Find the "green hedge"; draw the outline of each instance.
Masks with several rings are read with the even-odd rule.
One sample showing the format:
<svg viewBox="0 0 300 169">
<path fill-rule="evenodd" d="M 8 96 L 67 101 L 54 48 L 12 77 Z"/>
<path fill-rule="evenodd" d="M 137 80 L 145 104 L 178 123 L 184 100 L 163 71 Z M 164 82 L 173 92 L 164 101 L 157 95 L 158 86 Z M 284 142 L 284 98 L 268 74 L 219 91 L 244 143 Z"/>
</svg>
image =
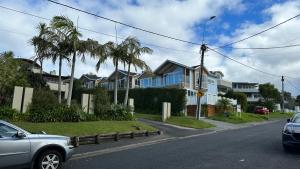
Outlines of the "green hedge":
<svg viewBox="0 0 300 169">
<path fill-rule="evenodd" d="M 96 89 L 85 90 L 84 93 L 94 94 L 95 98 L 95 113 L 93 114 L 84 113 L 80 106 L 81 105 L 73 104 L 69 107 L 64 104 L 60 104 L 57 102 L 57 98 L 52 91 L 48 90 L 35 90 L 33 95 L 33 99 L 31 104 L 28 110 L 28 121 L 35 122 L 75 122 L 84 121 L 107 120 L 134 120 L 130 112 L 130 109 L 126 107 L 117 105 L 110 105 L 109 97 L 107 91 L 100 88 L 94 88 Z"/>
<path fill-rule="evenodd" d="M 135 111 L 138 112 L 152 114 L 161 114 L 162 110 L 162 102 L 170 102 L 171 104 L 171 111 L 172 115 L 178 116 L 181 115 L 182 110 L 184 110 L 186 105 L 186 90 L 182 89 L 168 88 L 147 88 L 145 89 L 130 89 L 129 96 L 129 98 L 133 98 L 134 99 L 135 107 Z M 118 101 L 119 103 L 123 103 L 125 94 L 125 90 L 119 90 L 118 93 Z M 108 92 L 113 100 L 113 91 Z"/>
</svg>

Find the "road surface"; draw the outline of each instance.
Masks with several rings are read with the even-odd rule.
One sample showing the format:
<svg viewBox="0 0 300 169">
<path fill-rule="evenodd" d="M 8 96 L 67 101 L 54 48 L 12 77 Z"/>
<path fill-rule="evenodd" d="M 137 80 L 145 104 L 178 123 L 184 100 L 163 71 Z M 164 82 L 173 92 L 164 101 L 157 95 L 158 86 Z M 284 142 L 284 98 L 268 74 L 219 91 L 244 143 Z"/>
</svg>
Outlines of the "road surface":
<svg viewBox="0 0 300 169">
<path fill-rule="evenodd" d="M 236 169 L 256 169 L 260 168 L 267 169 L 300 169 L 300 152 L 289 153 L 284 151 L 281 144 L 281 131 L 285 121 L 283 121 L 234 130 L 230 130 L 187 138 L 181 137 L 147 145 L 141 145 L 123 150 L 111 152 L 95 154 L 92 156 L 86 157 L 84 156 L 72 159 L 64 165 L 66 169 L 81 169 L 85 168 L 92 169 L 175 169 Z"/>
</svg>

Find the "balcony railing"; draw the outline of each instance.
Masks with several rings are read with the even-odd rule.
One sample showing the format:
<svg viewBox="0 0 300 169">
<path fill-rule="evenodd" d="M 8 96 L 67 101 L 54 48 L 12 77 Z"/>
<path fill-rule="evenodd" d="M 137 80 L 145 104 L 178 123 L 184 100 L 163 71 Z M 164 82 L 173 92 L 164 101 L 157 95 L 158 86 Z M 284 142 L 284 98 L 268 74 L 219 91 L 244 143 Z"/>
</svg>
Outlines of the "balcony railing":
<svg viewBox="0 0 300 169">
<path fill-rule="evenodd" d="M 228 88 L 232 88 L 232 82 L 227 81 L 222 79 L 218 79 L 217 83 L 219 87 L 220 86 L 227 87 Z"/>
</svg>

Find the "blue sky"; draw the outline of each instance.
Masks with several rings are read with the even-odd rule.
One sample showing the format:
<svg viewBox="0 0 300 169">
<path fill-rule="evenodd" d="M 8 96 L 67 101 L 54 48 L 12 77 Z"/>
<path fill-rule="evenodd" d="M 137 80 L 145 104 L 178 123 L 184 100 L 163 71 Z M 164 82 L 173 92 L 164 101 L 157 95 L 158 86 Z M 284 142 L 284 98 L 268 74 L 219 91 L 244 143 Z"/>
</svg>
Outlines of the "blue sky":
<svg viewBox="0 0 300 169">
<path fill-rule="evenodd" d="M 213 15 L 217 16 L 215 20 L 208 22 L 205 36 L 206 42 L 212 47 L 238 40 L 274 25 L 288 18 L 300 13 L 300 0 L 196 0 L 186 0 L 182 1 L 168 0 L 135 0 L 131 1 L 109 0 L 58 0 L 61 2 L 136 26 L 160 33 L 195 42 L 201 42 L 204 20 Z M 295 95 L 300 94 L 300 65 L 299 48 L 291 48 L 287 49 L 263 51 L 251 50 L 238 50 L 220 49 L 220 51 L 247 65 L 261 69 L 265 71 L 279 75 L 283 74 L 296 77 L 288 80 L 296 87 L 287 84 L 287 89 Z M 0 8 L 0 51 L 13 50 L 17 56 L 29 58 L 35 55 L 33 47 L 28 44 L 29 39 L 36 34 L 36 27 L 39 22 L 49 23 L 44 20 L 9 11 Z M 152 44 L 172 49 L 165 49 L 149 45 L 155 51 L 151 56 L 146 54 L 143 58 L 153 70 L 160 65 L 164 60 L 169 59 L 191 66 L 199 63 L 199 46 L 187 44 L 148 34 L 119 25 L 117 25 L 118 35 L 122 37 L 136 36 L 145 44 Z M 52 4 L 44 0 L 16 0 L 12 1 L 0 0 L 0 5 L 27 12 L 44 17 L 51 18 L 56 15 L 64 15 L 70 18 L 75 22 L 79 16 L 79 26 L 107 34 L 115 35 L 114 24 L 69 9 Z M 232 81 L 255 82 L 263 83 L 272 82 L 280 89 L 280 79 L 265 75 L 228 60 L 212 52 L 206 52 L 205 65 L 210 70 L 221 70 L 225 74 L 224 78 Z M 266 47 L 300 43 L 300 19 L 298 18 L 271 31 L 234 45 L 234 47 Z M 95 69 L 95 60 L 87 58 L 86 63 L 77 62 L 75 75 L 79 78 L 81 74 L 93 72 L 99 76 L 108 76 L 113 70 L 113 64 L 109 61 L 103 65 L 98 73 Z M 115 39 L 111 37 L 82 30 L 83 38 L 92 38 L 102 43 Z M 45 65 L 45 71 L 57 70 L 58 66 L 48 61 Z M 67 76 L 70 72 L 68 64 L 64 63 L 63 73 Z M 190 52 L 181 52 L 176 50 L 182 50 Z"/>
</svg>

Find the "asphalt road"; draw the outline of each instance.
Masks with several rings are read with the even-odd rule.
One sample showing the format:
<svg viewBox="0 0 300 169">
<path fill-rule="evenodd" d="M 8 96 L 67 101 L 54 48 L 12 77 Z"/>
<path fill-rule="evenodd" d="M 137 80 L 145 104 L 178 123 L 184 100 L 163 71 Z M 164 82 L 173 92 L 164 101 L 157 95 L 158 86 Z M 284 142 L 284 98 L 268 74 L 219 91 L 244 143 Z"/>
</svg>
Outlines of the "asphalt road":
<svg viewBox="0 0 300 169">
<path fill-rule="evenodd" d="M 251 127 L 226 131 L 189 138 L 175 139 L 159 143 L 139 147 L 116 152 L 108 153 L 85 158 L 72 159 L 64 165 L 66 169 L 140 169 L 214 169 L 261 169 L 300 169 L 300 152 L 298 151 L 292 153 L 288 153 L 284 151 L 281 145 L 281 131 L 284 121 Z"/>
</svg>

